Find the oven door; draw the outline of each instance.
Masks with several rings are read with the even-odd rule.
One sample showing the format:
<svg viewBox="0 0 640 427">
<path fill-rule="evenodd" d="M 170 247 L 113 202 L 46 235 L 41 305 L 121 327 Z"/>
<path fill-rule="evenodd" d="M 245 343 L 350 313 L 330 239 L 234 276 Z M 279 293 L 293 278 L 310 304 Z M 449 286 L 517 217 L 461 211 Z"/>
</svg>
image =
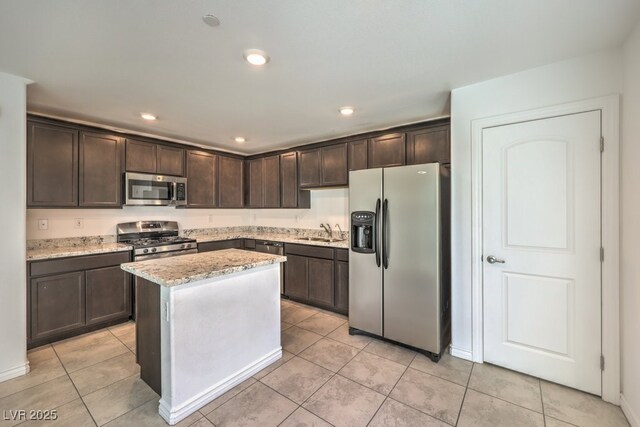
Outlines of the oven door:
<svg viewBox="0 0 640 427">
<path fill-rule="evenodd" d="M 176 203 L 177 185 L 181 185 L 180 196 L 186 193 L 186 178 L 181 178 L 168 176 L 132 173 L 125 173 L 125 189 L 126 205 L 146 205 L 165 206 L 185 203 Z"/>
</svg>

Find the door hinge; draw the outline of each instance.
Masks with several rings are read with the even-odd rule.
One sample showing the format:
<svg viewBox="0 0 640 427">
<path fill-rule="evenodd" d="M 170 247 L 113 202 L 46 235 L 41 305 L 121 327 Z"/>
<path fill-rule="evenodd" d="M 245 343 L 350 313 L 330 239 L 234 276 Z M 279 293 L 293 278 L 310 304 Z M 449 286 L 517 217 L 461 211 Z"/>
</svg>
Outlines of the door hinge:
<svg viewBox="0 0 640 427">
<path fill-rule="evenodd" d="M 604 371 L 605 367 L 605 359 L 604 355 L 601 355 L 600 360 L 600 365 L 601 371 Z"/>
<path fill-rule="evenodd" d="M 600 141 L 600 149 L 601 153 L 604 152 L 604 145 L 605 143 L 604 138 L 605 137 L 601 136 Z"/>
<path fill-rule="evenodd" d="M 604 249 L 602 246 L 600 249 L 600 261 L 603 262 L 604 262 Z"/>
</svg>

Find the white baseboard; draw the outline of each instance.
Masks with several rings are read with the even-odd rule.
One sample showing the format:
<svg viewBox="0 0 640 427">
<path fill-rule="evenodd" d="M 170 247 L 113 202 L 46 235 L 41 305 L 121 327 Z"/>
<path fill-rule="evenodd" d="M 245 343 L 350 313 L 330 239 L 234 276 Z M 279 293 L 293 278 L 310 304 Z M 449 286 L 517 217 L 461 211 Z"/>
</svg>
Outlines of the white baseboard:
<svg viewBox="0 0 640 427">
<path fill-rule="evenodd" d="M 455 357 L 471 361 L 473 361 L 473 357 L 471 352 L 466 350 L 458 349 L 452 346 L 450 350 L 450 354 Z"/>
<path fill-rule="evenodd" d="M 20 376 L 24 375 L 28 373 L 30 369 L 28 360 L 25 363 L 16 367 L 0 372 L 0 383 Z"/>
<path fill-rule="evenodd" d="M 159 413 L 164 420 L 170 425 L 174 425 L 226 392 L 278 360 L 282 357 L 282 347 L 278 348 L 233 374 L 196 396 L 180 407 L 172 408 L 164 399 L 160 399 L 159 406 Z"/>
<path fill-rule="evenodd" d="M 640 427 L 640 419 L 631 407 L 622 393 L 620 396 L 620 405 L 622 410 L 631 426 L 632 427 Z"/>
</svg>

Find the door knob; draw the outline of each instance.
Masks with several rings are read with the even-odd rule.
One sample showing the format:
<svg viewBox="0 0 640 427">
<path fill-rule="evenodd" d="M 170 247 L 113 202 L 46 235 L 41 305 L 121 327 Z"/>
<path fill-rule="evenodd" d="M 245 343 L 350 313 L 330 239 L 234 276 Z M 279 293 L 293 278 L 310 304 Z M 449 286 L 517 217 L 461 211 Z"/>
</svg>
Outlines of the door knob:
<svg viewBox="0 0 640 427">
<path fill-rule="evenodd" d="M 487 262 L 491 264 L 498 263 L 505 263 L 505 260 L 499 259 L 492 255 L 490 255 L 486 257 L 487 261 Z"/>
</svg>

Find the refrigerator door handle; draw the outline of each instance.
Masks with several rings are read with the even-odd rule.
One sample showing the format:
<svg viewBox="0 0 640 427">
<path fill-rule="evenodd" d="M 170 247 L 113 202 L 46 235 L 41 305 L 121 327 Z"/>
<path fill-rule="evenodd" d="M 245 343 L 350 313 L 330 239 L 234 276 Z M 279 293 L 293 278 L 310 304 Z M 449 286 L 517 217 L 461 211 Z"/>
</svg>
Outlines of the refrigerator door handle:
<svg viewBox="0 0 640 427">
<path fill-rule="evenodd" d="M 381 264 L 380 253 L 380 241 L 379 237 L 380 233 L 378 225 L 380 218 L 380 214 L 381 200 L 378 198 L 376 203 L 373 236 L 372 235 L 375 254 L 375 259 L 378 268 Z"/>
<path fill-rule="evenodd" d="M 388 235 L 387 230 L 388 203 L 388 199 L 385 198 L 382 207 L 382 227 L 381 231 L 382 241 L 382 262 L 385 269 L 388 269 L 389 262 L 388 259 L 387 236 Z"/>
</svg>

